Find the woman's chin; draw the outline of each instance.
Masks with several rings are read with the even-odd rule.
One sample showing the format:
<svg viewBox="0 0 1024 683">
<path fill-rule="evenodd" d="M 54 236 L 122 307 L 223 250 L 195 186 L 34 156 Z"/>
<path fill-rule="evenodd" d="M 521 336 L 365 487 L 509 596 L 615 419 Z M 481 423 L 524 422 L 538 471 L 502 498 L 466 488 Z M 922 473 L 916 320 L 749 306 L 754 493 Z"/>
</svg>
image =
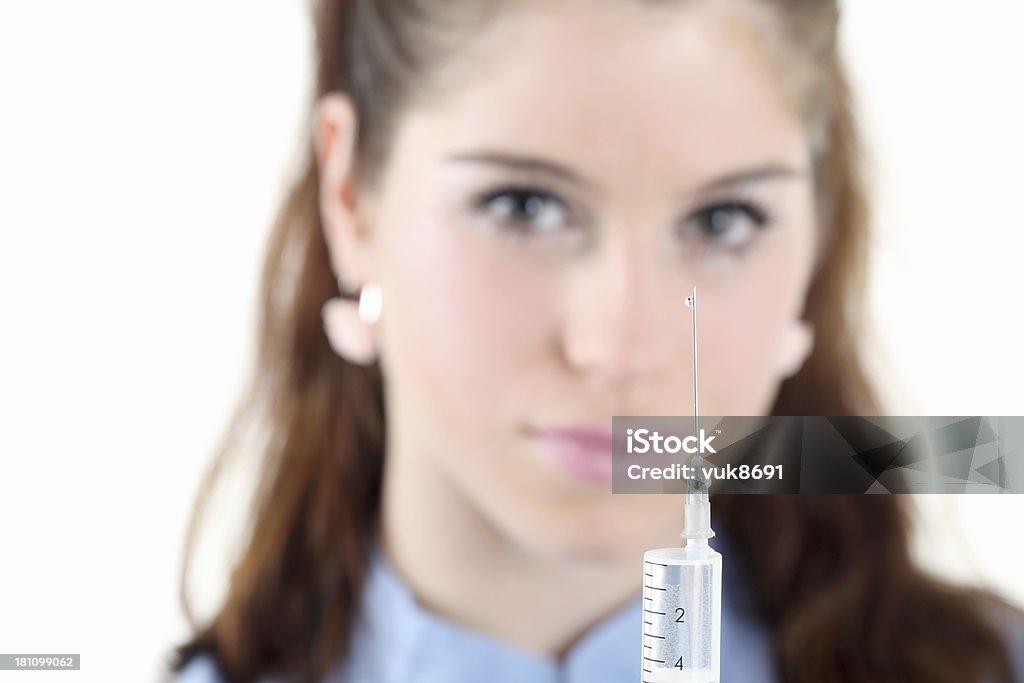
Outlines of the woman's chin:
<svg viewBox="0 0 1024 683">
<path fill-rule="evenodd" d="M 584 516 L 567 515 L 562 517 L 553 517 L 538 523 L 520 526 L 514 533 L 519 543 L 533 553 L 553 559 L 604 562 L 635 562 L 645 551 L 655 547 L 662 547 L 674 539 L 668 538 L 675 533 L 663 523 L 657 526 L 670 533 L 652 534 L 652 525 L 639 522 L 630 523 L 628 519 L 621 518 L 610 524 L 604 516 L 596 515 L 589 519 Z"/>
</svg>

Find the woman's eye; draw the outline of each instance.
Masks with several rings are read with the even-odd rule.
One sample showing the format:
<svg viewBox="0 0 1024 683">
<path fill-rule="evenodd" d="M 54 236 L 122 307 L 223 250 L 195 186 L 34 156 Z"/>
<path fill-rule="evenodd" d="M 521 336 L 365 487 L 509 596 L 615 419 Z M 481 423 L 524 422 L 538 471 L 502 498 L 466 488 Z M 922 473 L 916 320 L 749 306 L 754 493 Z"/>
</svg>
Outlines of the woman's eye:
<svg viewBox="0 0 1024 683">
<path fill-rule="evenodd" d="M 484 195 L 477 203 L 480 209 L 490 218 L 496 221 L 502 228 L 506 228 L 514 232 L 543 234 L 564 228 L 569 222 L 569 210 L 563 201 L 551 194 L 543 191 L 526 189 L 506 189 Z"/>
<path fill-rule="evenodd" d="M 694 213 L 688 221 L 698 233 L 697 237 L 713 245 L 735 250 L 741 249 L 754 238 L 756 232 L 768 226 L 771 221 L 766 211 L 758 206 L 749 202 L 734 201 L 720 203 L 706 207 Z"/>
</svg>

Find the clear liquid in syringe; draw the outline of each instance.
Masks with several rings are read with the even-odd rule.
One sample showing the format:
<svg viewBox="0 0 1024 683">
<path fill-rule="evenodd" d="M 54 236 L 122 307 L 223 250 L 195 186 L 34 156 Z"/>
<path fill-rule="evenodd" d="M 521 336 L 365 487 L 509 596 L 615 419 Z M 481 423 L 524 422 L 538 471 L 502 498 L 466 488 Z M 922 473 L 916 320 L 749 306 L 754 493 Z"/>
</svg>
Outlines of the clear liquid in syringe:
<svg viewBox="0 0 1024 683">
<path fill-rule="evenodd" d="M 646 683 L 718 683 L 720 626 L 718 616 L 721 592 L 721 555 L 711 548 L 704 539 L 693 539 L 683 548 L 664 548 L 646 552 L 644 558 L 642 681 Z"/>
</svg>

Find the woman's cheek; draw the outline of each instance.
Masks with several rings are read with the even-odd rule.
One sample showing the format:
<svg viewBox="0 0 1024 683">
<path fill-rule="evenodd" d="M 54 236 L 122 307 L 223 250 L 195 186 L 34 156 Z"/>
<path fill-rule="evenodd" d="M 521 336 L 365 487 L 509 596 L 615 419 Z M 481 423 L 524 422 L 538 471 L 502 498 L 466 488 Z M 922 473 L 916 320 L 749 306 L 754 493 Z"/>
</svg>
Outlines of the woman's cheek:
<svg viewBox="0 0 1024 683">
<path fill-rule="evenodd" d="M 477 411 L 481 405 L 493 405 L 504 387 L 513 382 L 539 332 L 538 299 L 541 283 L 524 271 L 517 259 L 488 244 L 485 238 L 472 234 L 470 226 L 456 220 L 426 219 L 407 230 L 409 241 L 398 253 L 392 276 L 403 319 L 396 333 L 398 347 L 416 359 L 416 374 L 425 373 L 426 390 Z"/>
<path fill-rule="evenodd" d="M 802 296 L 794 282 L 784 272 L 774 268 L 764 269 L 756 268 L 737 278 L 728 287 L 708 288 L 699 329 L 700 383 L 702 412 L 708 415 L 760 415 L 769 411 L 781 380 L 778 374 L 778 359 L 781 340 L 790 321 L 794 298 Z"/>
</svg>

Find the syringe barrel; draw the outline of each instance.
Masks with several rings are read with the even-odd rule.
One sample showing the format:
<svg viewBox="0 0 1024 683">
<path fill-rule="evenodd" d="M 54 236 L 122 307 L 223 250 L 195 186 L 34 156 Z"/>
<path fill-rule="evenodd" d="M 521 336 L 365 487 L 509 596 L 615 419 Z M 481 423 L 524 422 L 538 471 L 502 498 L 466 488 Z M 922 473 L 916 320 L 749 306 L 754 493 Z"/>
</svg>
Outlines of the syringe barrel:
<svg viewBox="0 0 1024 683">
<path fill-rule="evenodd" d="M 685 547 L 650 550 L 644 556 L 642 679 L 645 683 L 718 683 L 720 667 L 722 558 L 704 539 L 690 539 Z"/>
</svg>

